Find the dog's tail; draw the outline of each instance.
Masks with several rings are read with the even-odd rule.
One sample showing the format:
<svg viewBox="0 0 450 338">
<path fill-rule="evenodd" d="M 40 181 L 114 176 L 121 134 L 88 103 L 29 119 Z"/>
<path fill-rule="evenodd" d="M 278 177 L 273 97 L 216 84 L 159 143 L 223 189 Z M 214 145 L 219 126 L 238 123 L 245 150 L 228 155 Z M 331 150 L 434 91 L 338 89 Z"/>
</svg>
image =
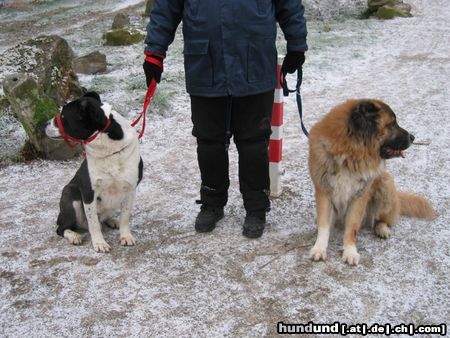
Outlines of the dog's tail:
<svg viewBox="0 0 450 338">
<path fill-rule="evenodd" d="M 402 215 L 419 218 L 428 219 L 430 220 L 436 218 L 436 213 L 433 207 L 429 201 L 423 197 L 419 195 L 410 193 L 396 192 L 400 203 L 400 214 Z"/>
</svg>

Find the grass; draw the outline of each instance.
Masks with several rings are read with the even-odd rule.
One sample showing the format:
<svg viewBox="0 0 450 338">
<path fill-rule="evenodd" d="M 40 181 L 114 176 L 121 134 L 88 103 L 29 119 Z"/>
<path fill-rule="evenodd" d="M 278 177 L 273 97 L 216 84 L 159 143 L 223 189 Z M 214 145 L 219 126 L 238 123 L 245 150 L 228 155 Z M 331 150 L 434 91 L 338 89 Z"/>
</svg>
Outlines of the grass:
<svg viewBox="0 0 450 338">
<path fill-rule="evenodd" d="M 104 75 L 96 75 L 94 76 L 93 76 L 91 81 L 88 86 L 88 91 L 94 91 L 100 94 L 107 92 L 108 88 L 112 88 L 117 81 L 116 79 L 111 77 L 112 76 Z"/>
</svg>

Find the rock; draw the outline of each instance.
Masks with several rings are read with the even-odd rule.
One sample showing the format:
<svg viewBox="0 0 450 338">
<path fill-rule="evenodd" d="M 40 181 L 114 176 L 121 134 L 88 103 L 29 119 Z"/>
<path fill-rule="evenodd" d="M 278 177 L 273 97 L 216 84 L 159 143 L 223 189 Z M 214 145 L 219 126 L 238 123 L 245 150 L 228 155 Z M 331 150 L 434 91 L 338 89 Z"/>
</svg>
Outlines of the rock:
<svg viewBox="0 0 450 338">
<path fill-rule="evenodd" d="M 386 5 L 379 8 L 376 13 L 376 17 L 380 19 L 391 19 L 395 17 L 412 17 L 411 10 L 411 6 L 408 4 L 404 3 L 393 6 L 390 6 Z"/>
<path fill-rule="evenodd" d="M 118 13 L 114 18 L 113 20 L 112 27 L 113 31 L 115 29 L 122 29 L 126 27 L 126 26 L 130 24 L 130 22 L 129 18 L 126 14 L 122 13 Z"/>
<path fill-rule="evenodd" d="M 107 71 L 106 55 L 97 51 L 91 53 L 75 59 L 73 62 L 73 68 L 76 73 L 89 74 L 103 73 Z"/>
<path fill-rule="evenodd" d="M 21 124 L 29 140 L 28 142 L 39 156 L 50 159 L 66 159 L 76 156 L 80 151 L 79 147 L 75 149 L 68 148 L 64 142 L 52 140 L 46 137 L 41 127 L 44 123 L 59 112 L 59 107 L 71 100 L 78 97 L 83 93 L 72 67 L 73 59 L 73 51 L 65 40 L 58 36 L 40 36 L 22 43 L 0 54 L 0 64 L 2 64 L 2 73 L 0 79 L 3 83 L 3 89 L 14 114 Z M 31 152 L 29 146 L 27 151 Z"/>
<path fill-rule="evenodd" d="M 141 41 L 144 40 L 145 36 L 144 34 L 140 32 L 135 30 L 120 29 L 116 30 L 110 31 L 105 34 L 105 38 L 106 40 L 105 45 L 114 46 L 132 45 Z"/>
<path fill-rule="evenodd" d="M 7 111 L 7 110 L 10 106 L 9 100 L 6 97 L 6 96 L 1 95 L 0 98 L 0 116 L 4 114 L 3 113 Z"/>
<path fill-rule="evenodd" d="M 6 51 L 0 55 L 0 64 L 4 65 L 5 75 L 12 74 L 23 73 L 32 77 L 47 96 L 52 99 L 60 106 L 71 100 L 80 96 L 83 92 L 72 66 L 73 60 L 73 52 L 66 40 L 58 36 L 40 36 L 22 43 Z"/>
<path fill-rule="evenodd" d="M 402 0 L 368 0 L 367 3 L 368 7 L 371 12 L 375 12 L 381 7 L 386 5 L 391 6 L 393 6 L 399 4 L 403 2 Z"/>
<path fill-rule="evenodd" d="M 391 19 L 395 17 L 411 17 L 411 7 L 409 4 L 405 3 L 401 0 L 368 0 L 368 14 L 376 17 L 380 19 Z"/>
<path fill-rule="evenodd" d="M 153 8 L 154 2 L 154 0 L 147 0 L 146 2 L 146 6 L 144 14 L 144 16 L 150 16 L 150 13 Z"/>
<path fill-rule="evenodd" d="M 79 146 L 72 148 L 68 147 L 63 140 L 52 140 L 45 135 L 44 128 L 45 123 L 59 113 L 58 107 L 54 100 L 44 93 L 38 84 L 32 77 L 22 74 L 18 74 L 7 77 L 4 81 L 3 86 L 4 92 L 18 119 L 21 123 L 29 139 L 29 142 L 34 148 L 38 154 L 47 159 L 51 159 L 62 160 L 71 158 L 79 154 L 81 150 Z"/>
</svg>

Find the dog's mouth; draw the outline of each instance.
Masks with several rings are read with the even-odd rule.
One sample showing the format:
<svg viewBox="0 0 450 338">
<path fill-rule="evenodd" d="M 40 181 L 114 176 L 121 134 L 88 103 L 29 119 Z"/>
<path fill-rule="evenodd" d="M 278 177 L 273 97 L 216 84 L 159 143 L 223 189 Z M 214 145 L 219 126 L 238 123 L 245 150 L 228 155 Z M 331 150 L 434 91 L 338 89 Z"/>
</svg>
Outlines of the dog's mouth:
<svg viewBox="0 0 450 338">
<path fill-rule="evenodd" d="M 382 145 L 380 151 L 380 156 L 385 159 L 388 159 L 400 157 L 404 158 L 405 156 L 403 151 L 409 148 L 415 139 L 413 135 L 409 133 L 402 129 L 401 130 L 400 135 L 394 139 L 391 140 Z"/>
<path fill-rule="evenodd" d="M 58 140 L 63 140 L 65 139 L 61 136 L 49 136 L 47 135 L 50 139 L 60 141 Z"/>
<path fill-rule="evenodd" d="M 398 157 L 405 158 L 405 156 L 403 150 L 397 149 L 395 149 L 389 146 L 386 146 L 381 148 L 381 157 L 385 159 L 397 158 Z"/>
<path fill-rule="evenodd" d="M 51 139 L 54 140 L 62 140 L 63 138 L 58 126 L 57 126 L 55 118 L 54 118 L 49 121 L 43 126 L 43 130 L 46 136 Z"/>
</svg>

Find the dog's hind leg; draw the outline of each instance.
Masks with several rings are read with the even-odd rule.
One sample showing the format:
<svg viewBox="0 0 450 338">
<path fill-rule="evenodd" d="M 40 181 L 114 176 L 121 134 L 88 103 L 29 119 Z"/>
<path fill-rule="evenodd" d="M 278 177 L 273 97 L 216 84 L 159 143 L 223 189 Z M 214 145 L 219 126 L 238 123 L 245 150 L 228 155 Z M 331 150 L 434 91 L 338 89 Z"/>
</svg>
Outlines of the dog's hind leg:
<svg viewBox="0 0 450 338">
<path fill-rule="evenodd" d="M 399 210 L 398 205 L 393 204 L 390 210 L 384 210 L 384 213 L 377 215 L 374 229 L 377 236 L 385 239 L 389 238 L 391 233 L 390 227 L 396 223 L 398 219 Z"/>
<path fill-rule="evenodd" d="M 378 237 L 386 239 L 390 237 L 391 232 L 390 227 L 394 225 L 398 220 L 400 212 L 400 205 L 397 191 L 396 190 L 394 181 L 392 176 L 385 172 L 379 178 L 376 185 L 373 185 L 375 188 L 371 202 L 371 209 L 373 209 L 374 219 L 375 219 L 374 226 L 375 233 Z"/>
<path fill-rule="evenodd" d="M 390 237 L 391 232 L 389 226 L 384 222 L 378 221 L 380 222 L 376 222 L 375 227 L 375 232 L 378 237 L 386 239 Z"/>
<path fill-rule="evenodd" d="M 58 217 L 57 224 L 58 225 L 57 230 L 57 234 L 67 239 L 70 243 L 74 245 L 78 245 L 82 243 L 82 236 L 74 231 L 77 227 L 76 221 L 75 212 L 72 213 L 70 210 L 66 210 L 64 213 L 60 213 Z"/>
<path fill-rule="evenodd" d="M 364 224 L 371 228 L 373 227 L 376 235 L 381 238 L 387 239 L 390 235 L 390 230 L 389 225 L 384 221 L 380 220 L 379 211 L 378 205 L 373 203 L 375 201 L 371 201 L 367 207 L 365 219 Z M 385 218 L 380 218 L 383 219 Z"/>
<path fill-rule="evenodd" d="M 81 244 L 82 240 L 82 236 L 74 231 L 80 226 L 82 226 L 83 222 L 84 213 L 81 206 L 81 202 L 73 199 L 81 198 L 78 190 L 69 184 L 70 185 L 65 186 L 63 190 L 60 202 L 60 212 L 57 219 L 57 234 L 65 238 L 72 244 L 77 245 Z"/>
<path fill-rule="evenodd" d="M 101 223 L 112 229 L 119 229 L 119 221 L 116 219 L 112 217 L 108 217 Z"/>
<path fill-rule="evenodd" d="M 67 229 L 67 230 L 64 231 L 64 238 L 66 238 L 69 242 L 70 243 L 74 245 L 80 245 L 82 242 L 82 235 L 72 230 Z"/>
<path fill-rule="evenodd" d="M 331 226 L 333 221 L 334 213 L 331 201 L 329 195 L 321 191 L 316 185 L 316 200 L 317 218 L 318 232 L 316 241 L 314 246 L 310 251 L 310 258 L 315 261 L 322 260 L 326 260 L 326 255 L 328 244 Z"/>
</svg>

